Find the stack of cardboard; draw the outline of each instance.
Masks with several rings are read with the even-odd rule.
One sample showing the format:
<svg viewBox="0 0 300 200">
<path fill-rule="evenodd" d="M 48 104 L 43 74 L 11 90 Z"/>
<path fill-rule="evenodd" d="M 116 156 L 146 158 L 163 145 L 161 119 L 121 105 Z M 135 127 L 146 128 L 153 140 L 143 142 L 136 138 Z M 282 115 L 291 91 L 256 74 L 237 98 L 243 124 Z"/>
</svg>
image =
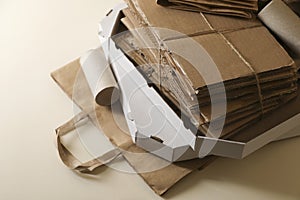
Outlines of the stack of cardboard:
<svg viewBox="0 0 300 200">
<path fill-rule="evenodd" d="M 218 14 L 225 15 L 235 16 L 240 17 L 251 18 L 254 16 L 253 13 L 258 10 L 258 1 L 256 0 L 233 0 L 229 1 L 223 0 L 158 0 L 157 3 L 163 6 L 165 6 L 171 8 L 189 11 L 202 12 Z"/>
<path fill-rule="evenodd" d="M 169 9 L 158 5 L 155 0 L 127 0 L 128 6 L 121 4 L 110 11 L 102 22 L 99 35 L 102 47 L 91 51 L 79 59 L 52 73 L 52 77 L 62 89 L 82 111 L 71 120 L 56 130 L 58 152 L 65 165 L 72 169 L 82 173 L 89 173 L 122 155 L 134 169 L 157 194 L 162 195 L 176 183 L 194 170 L 205 167 L 218 156 L 236 158 L 243 158 L 270 142 L 299 135 L 300 101 L 300 88 L 297 88 L 297 68 L 294 62 L 259 20 L 250 20 Z M 62 141 L 62 137 L 80 126 L 89 126 L 88 120 L 93 121 L 97 133 L 104 133 L 116 148 L 83 164 Z M 136 119 L 147 115 L 143 96 L 152 97 L 165 103 L 152 106 L 169 111 L 177 117 L 169 124 L 177 126 L 184 132 L 164 131 L 172 129 L 141 129 Z M 120 75 L 127 76 L 131 72 L 119 69 L 130 69 L 139 76 L 130 76 L 129 80 L 138 81 L 141 77 L 136 67 L 159 93 L 157 93 L 150 87 L 146 86 L 150 95 L 143 93 L 132 101 L 131 97 L 124 95 L 133 93 L 144 85 L 125 84 Z M 177 123 L 179 119 L 159 95 L 165 99 L 179 115 L 181 111 L 199 131 L 193 145 L 187 140 L 189 131 Z M 116 57 L 104 54 L 116 53 L 110 49 L 116 49 L 109 37 L 113 34 L 114 43 L 123 50 L 127 57 L 122 53 L 121 60 L 114 62 Z M 114 109 L 105 106 L 116 101 L 108 98 L 116 88 L 121 96 Z M 201 135 L 219 137 L 206 129 L 211 125 L 216 130 L 221 130 L 223 139 L 217 139 Z M 154 115 L 157 119 L 151 125 L 172 115 L 165 115 L 165 118 Z M 287 16 L 281 19 L 290 21 Z M 298 34 L 296 36 L 293 41 L 298 41 Z M 223 129 L 222 120 L 226 121 Z M 155 137 L 163 134 L 164 138 Z M 172 145 L 179 141 L 180 145 Z M 285 106 L 279 107 L 290 100 Z M 221 1 L 207 1 L 216 3 Z M 238 2 L 233 0 L 225 2 Z M 151 131 L 151 136 L 146 135 Z M 184 137 L 172 137 L 178 135 Z"/>
<path fill-rule="evenodd" d="M 162 94 L 191 119 L 191 123 L 198 128 L 200 133 L 210 136 L 219 137 L 219 135 L 214 135 L 214 131 L 208 131 L 208 127 L 212 124 L 213 129 L 217 132 L 222 129 L 221 137 L 227 137 L 254 123 L 266 114 L 292 99 L 297 95 L 297 68 L 294 62 L 266 28 L 257 20 L 249 20 L 206 14 L 169 9 L 157 5 L 155 0 L 144 1 L 140 0 L 128 0 L 129 9 L 124 10 L 123 23 L 131 32 L 119 35 L 114 38 L 119 47 L 136 63 L 138 68 L 144 76 L 148 78 L 155 84 Z M 208 80 L 201 73 L 202 68 L 209 68 L 213 66 L 204 66 L 199 59 L 200 55 L 191 53 L 192 59 L 198 61 L 199 66 L 194 66 L 184 58 L 174 53 L 183 50 L 187 52 L 194 52 L 189 43 L 190 37 L 197 44 L 204 48 L 215 64 L 222 80 L 212 78 Z M 157 27 L 173 30 L 173 31 L 158 31 L 152 28 Z M 227 102 L 227 111 L 223 114 L 224 100 L 225 95 Z M 212 106 L 220 109 L 212 116 Z M 133 31 L 137 28 L 150 28 L 142 31 Z M 177 35 L 173 32 L 179 32 L 185 35 Z M 225 119 L 225 127 L 220 122 Z M 145 45 L 152 48 L 143 48 Z M 120 26 L 118 30 L 124 30 Z M 153 49 L 154 45 L 158 49 Z"/>
</svg>

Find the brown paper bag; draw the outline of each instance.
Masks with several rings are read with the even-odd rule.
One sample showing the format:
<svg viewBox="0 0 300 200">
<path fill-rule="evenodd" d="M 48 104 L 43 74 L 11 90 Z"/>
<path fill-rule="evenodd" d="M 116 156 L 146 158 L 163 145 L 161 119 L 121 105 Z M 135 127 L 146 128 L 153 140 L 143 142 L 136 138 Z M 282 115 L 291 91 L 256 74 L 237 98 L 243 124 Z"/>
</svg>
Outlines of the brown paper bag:
<svg viewBox="0 0 300 200">
<path fill-rule="evenodd" d="M 83 112 L 56 130 L 57 135 L 58 151 L 63 161 L 69 168 L 85 173 L 91 172 L 96 168 L 104 165 L 112 160 L 121 154 L 137 172 L 143 172 L 138 174 L 144 179 L 144 180 L 157 194 L 162 195 L 167 191 L 175 184 L 193 171 L 204 167 L 212 161 L 215 157 L 209 157 L 202 159 L 198 159 L 172 164 L 149 153 L 138 147 L 132 142 L 131 137 L 119 128 L 115 122 L 110 107 L 103 107 L 95 104 L 93 96 L 90 91 L 83 73 L 80 67 L 79 60 L 77 60 L 52 73 L 52 77 L 65 93 L 81 108 Z M 103 131 L 113 144 L 119 148 L 106 154 L 87 163 L 82 163 L 69 152 L 60 142 L 60 136 L 69 132 L 77 126 L 75 125 L 87 116 L 90 118 L 96 126 L 100 125 Z M 156 171 L 144 172 L 144 167 L 151 168 L 151 165 L 156 165 L 158 164 L 167 166 Z M 123 113 L 116 113 L 121 116 L 122 118 Z"/>
</svg>

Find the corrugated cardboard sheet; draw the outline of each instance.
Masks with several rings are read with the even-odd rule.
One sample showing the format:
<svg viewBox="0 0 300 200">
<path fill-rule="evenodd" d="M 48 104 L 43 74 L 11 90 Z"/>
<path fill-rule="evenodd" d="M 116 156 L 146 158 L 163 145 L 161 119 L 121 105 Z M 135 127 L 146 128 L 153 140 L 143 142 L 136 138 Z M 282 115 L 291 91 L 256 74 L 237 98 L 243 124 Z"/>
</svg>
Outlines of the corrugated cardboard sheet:
<svg viewBox="0 0 300 200">
<path fill-rule="evenodd" d="M 157 0 L 157 3 L 163 6 L 169 7 L 170 8 L 188 11 L 201 12 L 217 14 L 224 15 L 239 17 L 250 18 L 254 17 L 254 12 L 258 10 L 258 1 L 256 0 Z"/>
<path fill-rule="evenodd" d="M 159 83 L 158 87 L 176 106 L 185 105 L 182 112 L 192 113 L 191 117 L 195 118 L 199 123 L 199 130 L 206 135 L 209 126 L 213 121 L 215 130 L 222 129 L 216 125 L 218 121 L 224 119 L 225 115 L 221 112 L 212 118 L 211 113 L 211 96 L 217 102 L 213 106 L 223 106 L 221 84 L 215 81 L 205 82 L 203 77 L 198 72 L 196 68 L 184 58 L 172 53 L 180 50 L 193 52 L 187 42 L 191 39 L 204 48 L 216 64 L 224 82 L 227 100 L 227 109 L 224 129 L 221 136 L 226 137 L 230 135 L 260 119 L 262 115 L 268 113 L 296 96 L 297 86 L 297 67 L 292 59 L 271 34 L 258 20 L 249 20 L 206 14 L 202 14 L 169 9 L 160 6 L 153 0 L 148 1 L 138 0 L 128 0 L 129 9 L 124 10 L 123 24 L 132 31 L 115 38 L 117 44 L 134 61 L 145 76 L 155 83 Z M 134 28 L 144 28 L 155 27 L 164 28 L 185 34 L 179 37 L 167 32 L 153 31 L 147 29 L 147 33 L 139 36 L 133 32 Z M 162 43 L 165 51 L 158 49 L 140 49 L 141 43 L 150 42 L 154 43 Z M 190 101 L 195 95 L 198 101 Z M 200 55 L 195 54 L 194 60 Z M 158 42 L 152 38 L 158 38 Z M 200 109 L 200 115 L 196 112 Z M 158 64 L 164 62 L 163 66 Z M 189 93 L 192 88 L 192 94 Z"/>
</svg>

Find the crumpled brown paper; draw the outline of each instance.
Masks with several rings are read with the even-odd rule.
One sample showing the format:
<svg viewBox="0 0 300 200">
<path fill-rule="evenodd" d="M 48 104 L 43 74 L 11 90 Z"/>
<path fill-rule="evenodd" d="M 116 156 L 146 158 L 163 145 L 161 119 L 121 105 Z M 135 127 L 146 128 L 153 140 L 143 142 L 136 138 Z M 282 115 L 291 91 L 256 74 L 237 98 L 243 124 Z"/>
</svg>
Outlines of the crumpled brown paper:
<svg viewBox="0 0 300 200">
<path fill-rule="evenodd" d="M 203 168 L 212 161 L 214 160 L 214 157 L 209 157 L 202 159 L 197 159 L 174 164 L 170 163 L 167 163 L 166 167 L 155 171 L 143 172 L 143 167 L 151 168 L 151 165 L 166 164 L 166 161 L 151 154 L 138 147 L 132 142 L 131 137 L 121 130 L 115 122 L 110 107 L 105 107 L 96 105 L 92 94 L 88 86 L 87 82 L 81 69 L 79 59 L 71 63 L 52 73 L 52 77 L 65 93 L 82 109 L 83 113 L 81 113 L 78 121 L 78 116 L 71 120 L 61 127 L 57 129 L 58 145 L 59 154 L 64 163 L 71 169 L 86 173 L 92 171 L 96 168 L 102 166 L 112 160 L 119 155 L 120 151 L 122 155 L 137 172 L 142 172 L 139 174 L 144 180 L 157 194 L 162 195 L 179 181 L 189 174 L 198 169 Z M 75 128 L 76 128 L 76 123 L 85 117 L 85 112 L 97 127 L 99 123 L 103 131 L 113 144 L 119 148 L 87 163 L 82 163 L 69 152 L 61 143 L 59 139 L 60 134 L 65 134 Z M 117 113 L 121 117 L 124 115 L 121 113 Z M 112 155 L 109 157 L 106 155 Z M 99 141 L 100 146 L 101 141 Z"/>
</svg>

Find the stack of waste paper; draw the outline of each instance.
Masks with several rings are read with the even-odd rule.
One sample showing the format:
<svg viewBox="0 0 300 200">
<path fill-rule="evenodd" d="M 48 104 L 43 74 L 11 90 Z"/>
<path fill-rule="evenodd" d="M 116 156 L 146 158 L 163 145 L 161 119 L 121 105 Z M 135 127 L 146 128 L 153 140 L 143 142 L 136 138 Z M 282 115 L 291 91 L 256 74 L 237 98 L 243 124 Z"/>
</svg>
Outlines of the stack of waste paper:
<svg viewBox="0 0 300 200">
<path fill-rule="evenodd" d="M 268 113 L 297 95 L 297 67 L 294 62 L 266 28 L 257 20 L 248 20 L 195 13 L 187 13 L 183 11 L 164 9 L 153 1 L 131 0 L 129 9 L 124 10 L 125 17 L 121 20 L 129 30 L 133 30 L 133 34 L 127 33 L 116 37 L 116 42 L 130 57 L 145 76 L 150 78 L 153 83 L 158 83 L 157 87 L 162 88 L 163 92 L 176 105 L 180 105 L 197 120 L 201 132 L 206 134 L 211 121 L 218 121 L 226 116 L 225 127 L 218 127 L 216 122 L 215 128 L 223 128 L 221 136 L 225 136 L 237 132 L 242 128 L 256 121 L 264 114 Z M 198 45 L 204 48 L 214 62 L 220 74 L 220 80 L 202 76 L 205 72 L 202 68 L 208 68 L 207 64 L 199 54 L 192 54 L 195 50 L 189 41 L 191 39 Z M 217 113 L 212 120 L 211 113 L 211 100 L 214 100 L 214 106 L 222 106 L 224 101 L 221 87 L 226 92 L 227 108 L 226 113 Z M 191 58 L 197 65 L 192 64 L 176 53 L 182 50 L 191 52 Z M 138 28 L 159 27 L 163 30 L 147 29 L 139 31 Z M 151 47 L 156 46 L 158 50 L 144 48 L 146 46 Z M 212 73 L 206 76 L 217 76 L 212 68 Z M 152 65 L 148 62 L 155 63 L 163 63 L 163 65 Z M 185 34 L 176 36 L 177 31 Z"/>
<path fill-rule="evenodd" d="M 171 8 L 189 11 L 211 13 L 225 15 L 234 16 L 238 17 L 251 18 L 254 16 L 254 12 L 258 12 L 258 0 L 232 0 L 228 1 L 224 0 L 158 0 L 157 3 L 164 6 Z"/>
<path fill-rule="evenodd" d="M 99 167 L 111 162 L 121 155 L 157 194 L 162 195 L 177 182 L 194 170 L 206 166 L 218 156 L 242 159 L 271 142 L 297 136 L 300 117 L 299 61 L 300 57 L 300 19 L 297 14 L 299 1 L 248 1 L 234 0 L 230 1 L 182 0 L 125 0 L 125 2 L 112 9 L 100 23 L 99 37 L 101 45 L 97 49 L 91 50 L 80 58 L 52 73 L 52 77 L 78 107 L 81 112 L 68 122 L 56 130 L 57 135 L 58 153 L 66 166 L 83 173 L 89 173 Z M 85 126 L 87 119 L 92 122 L 100 134 L 104 134 L 115 147 L 102 156 L 98 156 L 86 163 L 81 162 L 62 141 L 62 137 L 80 126 Z M 161 180 L 162 173 L 165 178 Z"/>
</svg>

